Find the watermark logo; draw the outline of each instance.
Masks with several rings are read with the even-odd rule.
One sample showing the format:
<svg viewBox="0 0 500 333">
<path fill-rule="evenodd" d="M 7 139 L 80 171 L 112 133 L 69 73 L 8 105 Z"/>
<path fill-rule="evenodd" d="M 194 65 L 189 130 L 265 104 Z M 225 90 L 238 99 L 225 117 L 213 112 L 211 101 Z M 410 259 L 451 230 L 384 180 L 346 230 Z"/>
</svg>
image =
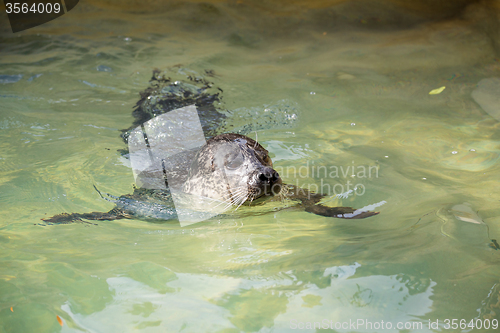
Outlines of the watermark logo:
<svg viewBox="0 0 500 333">
<path fill-rule="evenodd" d="M 307 161 L 306 165 L 282 167 L 278 166 L 274 169 L 285 179 L 295 179 L 295 188 L 307 189 L 309 193 L 321 193 L 327 196 L 335 196 L 345 198 L 350 195 L 361 196 L 365 194 L 365 185 L 361 182 L 365 179 L 379 178 L 379 165 L 355 165 L 354 161 L 349 165 L 315 165 L 314 162 Z M 333 185 L 331 181 L 337 181 Z M 315 179 L 313 183 L 309 181 Z"/>
<path fill-rule="evenodd" d="M 128 142 L 131 164 L 136 184 L 142 188 L 157 190 L 169 189 L 181 227 L 208 219 L 221 213 L 222 211 L 215 209 L 221 205 L 214 204 L 211 208 L 213 201 L 199 196 L 190 196 L 183 188 L 189 176 L 190 165 L 196 154 L 206 143 L 196 107 L 192 105 L 177 109 L 151 119 L 133 130 L 128 137 Z M 203 209 L 195 209 L 199 206 Z"/>
<path fill-rule="evenodd" d="M 15 1 L 4 0 L 5 8 L 13 33 L 19 32 L 28 29 L 38 26 L 57 18 L 65 14 L 72 9 L 78 4 L 79 0 L 66 0 L 54 1 L 50 0 L 46 1 L 25 1 L 13 0 Z"/>
</svg>

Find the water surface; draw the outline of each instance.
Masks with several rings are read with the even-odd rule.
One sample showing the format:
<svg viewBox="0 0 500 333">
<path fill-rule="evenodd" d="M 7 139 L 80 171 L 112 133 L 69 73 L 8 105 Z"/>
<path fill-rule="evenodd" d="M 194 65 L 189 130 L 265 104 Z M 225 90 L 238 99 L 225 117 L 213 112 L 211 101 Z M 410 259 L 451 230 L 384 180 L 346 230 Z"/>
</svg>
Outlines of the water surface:
<svg viewBox="0 0 500 333">
<path fill-rule="evenodd" d="M 396 1 L 372 3 L 369 12 L 362 3 L 312 1 L 309 5 L 295 3 L 274 6 L 247 2 L 213 3 L 99 2 L 87 1 L 56 21 L 13 35 L 5 21 L 1 22 L 0 88 L 0 332 L 277 332 L 300 331 L 363 332 L 446 332 L 445 319 L 500 320 L 500 254 L 490 240 L 500 238 L 499 178 L 500 126 L 491 94 L 480 103 L 472 98 L 480 80 L 500 77 L 497 30 L 491 20 L 495 8 L 477 6 L 450 8 L 438 3 L 432 11 L 425 1 L 409 9 Z M 177 221 L 158 224 L 135 220 L 46 226 L 39 219 L 63 212 L 107 211 L 114 206 L 96 193 L 92 185 L 117 196 L 133 191 L 133 173 L 119 150 L 125 148 L 119 130 L 132 126 L 132 110 L 156 67 L 178 76 L 215 71 L 214 84 L 223 90 L 220 109 L 232 114 L 254 115 L 282 108 L 294 116 L 288 125 L 256 129 L 259 142 L 271 152 L 276 167 L 288 183 L 347 191 L 348 182 L 357 188 L 358 195 L 331 198 L 328 204 L 361 207 L 385 201 L 378 216 L 363 220 L 332 219 L 292 210 L 212 220 L 182 228 Z M 353 328 L 341 324 L 359 320 L 392 323 L 392 330 L 363 325 Z M 233 122 L 243 125 L 253 123 L 250 116 Z M 315 321 L 330 329 L 306 328 Z M 397 323 L 412 323 L 405 329 L 396 329 Z M 428 93 L 444 86 L 440 94 Z M 439 320 L 439 328 L 428 325 Z"/>
</svg>

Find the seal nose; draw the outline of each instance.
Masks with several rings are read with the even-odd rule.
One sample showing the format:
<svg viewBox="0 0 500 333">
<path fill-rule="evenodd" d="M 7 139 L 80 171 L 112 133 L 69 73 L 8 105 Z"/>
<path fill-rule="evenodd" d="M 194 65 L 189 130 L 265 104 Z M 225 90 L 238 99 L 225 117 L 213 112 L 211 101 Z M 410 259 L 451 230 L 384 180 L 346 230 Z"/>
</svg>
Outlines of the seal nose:
<svg viewBox="0 0 500 333">
<path fill-rule="evenodd" d="M 263 182 L 275 183 L 279 178 L 280 177 L 278 173 L 274 170 L 270 168 L 266 168 L 258 175 L 258 179 Z"/>
</svg>

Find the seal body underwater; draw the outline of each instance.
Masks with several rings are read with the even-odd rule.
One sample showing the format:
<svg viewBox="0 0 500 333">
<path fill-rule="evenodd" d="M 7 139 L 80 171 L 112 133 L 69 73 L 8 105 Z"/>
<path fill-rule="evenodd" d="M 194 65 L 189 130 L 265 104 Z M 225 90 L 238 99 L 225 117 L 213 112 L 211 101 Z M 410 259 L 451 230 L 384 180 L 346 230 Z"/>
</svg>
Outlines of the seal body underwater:
<svg viewBox="0 0 500 333">
<path fill-rule="evenodd" d="M 267 150 L 254 140 L 244 135 L 235 133 L 224 133 L 209 138 L 204 146 L 199 149 L 186 167 L 185 178 L 179 179 L 178 189 L 196 199 L 190 201 L 190 206 L 196 206 L 199 198 L 203 198 L 215 203 L 217 214 L 223 214 L 230 209 L 237 209 L 244 204 L 255 204 L 263 201 L 290 200 L 295 203 L 295 207 L 319 215 L 340 218 L 363 218 L 378 214 L 370 211 L 359 211 L 350 207 L 329 207 L 319 204 L 324 195 L 293 186 L 283 184 L 280 175 L 275 171 Z M 42 220 L 48 223 L 67 223 L 85 220 L 113 220 L 127 218 L 139 219 L 159 222 L 178 219 L 170 187 L 174 189 L 174 184 L 168 183 L 165 176 L 164 181 L 169 186 L 165 189 L 153 189 L 146 186 L 135 188 L 133 193 L 117 197 L 102 193 L 96 189 L 102 197 L 115 203 L 115 207 L 108 212 L 75 213 L 71 214 L 64 213 Z M 220 100 L 218 95 L 210 95 L 205 91 L 209 85 L 205 80 L 201 82 L 205 85 L 197 91 L 195 85 L 185 85 L 178 81 L 171 83 L 164 79 L 164 88 L 158 84 L 158 72 L 154 72 L 153 78 L 156 82 L 156 89 L 150 89 L 143 93 L 135 111 L 136 118 L 146 122 L 157 114 L 169 112 L 168 108 L 182 107 L 193 102 L 197 106 L 204 132 L 212 133 L 216 131 L 213 119 L 217 117 L 218 111 L 213 107 L 213 103 Z M 164 94 L 163 112 L 158 108 L 151 108 L 144 113 L 144 104 L 149 102 L 152 96 L 159 91 Z M 139 176 L 141 183 L 147 183 L 148 171 Z M 122 136 L 126 141 L 129 128 Z M 203 121 L 205 113 L 208 113 L 208 121 Z M 203 203 L 200 207 L 192 209 L 203 209 Z M 151 176 L 157 179 L 158 175 Z"/>
</svg>

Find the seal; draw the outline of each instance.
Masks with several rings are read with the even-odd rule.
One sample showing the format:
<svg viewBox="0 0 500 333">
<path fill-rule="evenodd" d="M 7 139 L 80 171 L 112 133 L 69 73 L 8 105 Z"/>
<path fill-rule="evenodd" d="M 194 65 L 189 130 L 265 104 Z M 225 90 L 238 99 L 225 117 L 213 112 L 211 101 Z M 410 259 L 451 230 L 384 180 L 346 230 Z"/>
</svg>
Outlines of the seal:
<svg viewBox="0 0 500 333">
<path fill-rule="evenodd" d="M 217 203 L 216 214 L 224 214 L 232 208 L 236 210 L 243 204 L 258 204 L 264 201 L 289 200 L 294 203 L 295 207 L 317 215 L 340 218 L 363 218 L 379 214 L 376 212 L 362 211 L 349 207 L 329 207 L 319 204 L 325 195 L 282 183 L 281 177 L 273 168 L 273 164 L 268 151 L 256 141 L 242 134 L 234 133 L 224 133 L 210 137 L 204 146 L 184 161 L 174 165 L 189 169 L 179 177 L 170 178 L 168 184 L 166 176 L 147 170 L 140 175 L 137 182 L 141 187 L 135 188 L 133 193 L 118 197 L 103 193 L 95 188 L 102 198 L 115 203 L 115 207 L 108 212 L 75 213 L 71 214 L 64 213 L 42 220 L 48 223 L 67 223 L 86 220 L 112 220 L 130 218 L 160 222 L 178 219 L 177 213 L 172 196 L 172 189 L 181 189 L 182 193 L 189 195 L 191 199 L 189 207 L 199 211 L 205 208 L 196 198 L 205 198 Z M 194 85 L 164 78 L 155 70 L 152 81 L 153 86 L 141 94 L 141 99 L 133 112 L 136 122 L 151 119 L 160 114 L 168 112 L 171 108 L 185 105 L 192 102 L 197 106 L 204 133 L 212 133 L 217 131 L 215 119 L 219 116 L 224 117 L 212 104 L 221 100 L 218 94 L 210 94 L 206 91 L 212 86 L 205 80 L 199 80 L 204 85 L 198 90 Z M 142 185 L 158 181 L 159 178 L 165 181 L 166 189 Z M 132 127 L 122 133 L 122 138 L 127 139 Z"/>
<path fill-rule="evenodd" d="M 224 213 L 232 207 L 237 206 L 235 210 L 245 203 L 251 204 L 261 202 L 266 199 L 277 200 L 287 199 L 296 202 L 299 207 L 308 212 L 323 216 L 339 218 L 364 218 L 378 214 L 378 212 L 360 211 L 350 207 L 330 207 L 318 204 L 325 195 L 290 185 L 283 184 L 280 176 L 273 168 L 272 161 L 267 150 L 254 140 L 241 134 L 229 133 L 216 136 L 210 139 L 197 153 L 191 164 L 187 178 L 178 180 L 183 183 L 182 188 L 184 193 L 200 198 L 208 198 L 223 204 L 217 213 Z M 96 212 L 80 214 L 76 213 L 70 214 L 63 213 L 43 220 L 50 223 L 68 223 L 73 221 L 92 220 L 112 220 L 130 218 L 159 221 L 171 220 L 177 218 L 170 190 L 155 190 L 140 188 L 136 188 L 133 194 L 116 197 L 106 194 L 107 198 L 99 191 L 102 197 L 114 202 L 117 206 L 108 212 Z"/>
</svg>

